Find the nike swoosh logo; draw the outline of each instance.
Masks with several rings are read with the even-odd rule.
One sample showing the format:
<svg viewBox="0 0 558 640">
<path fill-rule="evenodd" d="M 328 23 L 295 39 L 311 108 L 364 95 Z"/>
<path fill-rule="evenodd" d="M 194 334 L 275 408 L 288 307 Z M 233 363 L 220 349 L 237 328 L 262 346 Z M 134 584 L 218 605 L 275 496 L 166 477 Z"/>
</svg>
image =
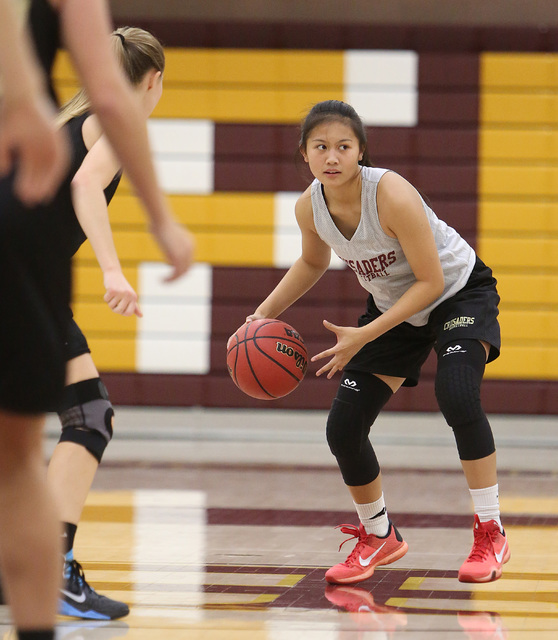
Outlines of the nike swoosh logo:
<svg viewBox="0 0 558 640">
<path fill-rule="evenodd" d="M 85 592 L 83 592 L 78 596 L 66 590 L 62 589 L 59 590 L 66 596 L 77 603 L 82 603 L 86 600 L 86 596 Z"/>
<path fill-rule="evenodd" d="M 365 567 L 369 565 L 371 561 L 387 543 L 387 541 L 386 541 L 373 553 L 368 557 L 369 558 L 363 559 L 360 555 L 359 558 L 359 562 L 362 567 Z"/>
<path fill-rule="evenodd" d="M 495 557 L 498 563 L 501 563 L 505 551 L 507 546 L 507 540 L 506 538 L 504 545 L 501 550 L 500 553 L 495 553 Z"/>
</svg>

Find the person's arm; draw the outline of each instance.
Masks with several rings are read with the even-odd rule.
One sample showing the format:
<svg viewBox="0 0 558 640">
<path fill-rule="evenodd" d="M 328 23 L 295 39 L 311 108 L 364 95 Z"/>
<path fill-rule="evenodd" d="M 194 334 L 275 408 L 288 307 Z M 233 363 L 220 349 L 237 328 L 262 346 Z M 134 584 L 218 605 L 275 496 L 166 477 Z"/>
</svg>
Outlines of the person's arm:
<svg viewBox="0 0 558 640">
<path fill-rule="evenodd" d="M 78 220 L 91 245 L 103 274 L 103 279 L 106 292 L 103 298 L 114 312 L 127 316 L 134 314 L 141 316 L 137 294 L 124 276 L 114 243 L 104 191 L 120 168 L 119 163 L 105 137 L 101 136 L 91 148 L 73 179 L 71 185 L 73 206 Z"/>
<path fill-rule="evenodd" d="M 15 169 L 14 187 L 16 196 L 29 207 L 53 196 L 61 181 L 67 166 L 68 154 L 65 138 L 56 129 L 54 122 L 55 109 L 47 96 L 44 80 L 32 52 L 32 48 L 25 30 L 19 26 L 10 0 L 0 0 L 0 91 L 0 177 Z"/>
<path fill-rule="evenodd" d="M 332 359 L 318 371 L 317 375 L 327 372 L 330 379 L 334 373 L 343 369 L 351 358 L 366 344 L 374 340 L 429 305 L 444 292 L 444 277 L 437 249 L 429 222 L 417 191 L 402 177 L 392 172 L 387 172 L 378 184 L 377 203 L 380 220 L 385 232 L 398 240 L 416 280 L 393 306 L 372 322 L 360 328 L 350 327 L 340 327 L 324 320 L 324 326 L 336 334 L 337 345 L 314 356 L 311 361 L 329 357 Z"/>
<path fill-rule="evenodd" d="M 377 202 L 382 224 L 387 233 L 397 239 L 415 277 L 415 282 L 392 307 L 373 323 L 374 327 L 364 327 L 364 333 L 374 339 L 428 306 L 442 294 L 444 289 L 444 277 L 432 230 L 418 193 L 405 179 L 393 172 L 388 172 L 381 179 L 378 188 Z"/>
<path fill-rule="evenodd" d="M 272 292 L 258 307 L 254 313 L 247 317 L 247 321 L 262 318 L 275 318 L 287 309 L 316 283 L 328 268 L 331 257 L 331 249 L 319 237 L 314 227 L 309 188 L 298 200 L 295 207 L 295 213 L 302 235 L 302 254 L 290 268 Z"/>
<path fill-rule="evenodd" d="M 194 244 L 192 236 L 180 225 L 175 222 L 167 201 L 160 188 L 151 155 L 145 119 L 129 85 L 110 47 L 110 21 L 108 8 L 105 0 L 49 0 L 60 12 L 63 38 L 103 129 L 144 205 L 150 221 L 150 228 L 174 270 L 169 280 L 177 278 L 189 268 L 193 259 Z"/>
</svg>

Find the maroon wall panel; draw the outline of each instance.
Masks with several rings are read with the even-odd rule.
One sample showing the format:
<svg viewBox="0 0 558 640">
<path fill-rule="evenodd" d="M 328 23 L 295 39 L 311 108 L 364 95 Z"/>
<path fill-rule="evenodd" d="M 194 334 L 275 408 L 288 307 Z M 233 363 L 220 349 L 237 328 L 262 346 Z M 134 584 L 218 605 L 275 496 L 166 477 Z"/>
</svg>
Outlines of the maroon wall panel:
<svg viewBox="0 0 558 640">
<path fill-rule="evenodd" d="M 302 23 L 248 22 L 191 21 L 138 18 L 133 15 L 118 17 L 115 26 L 132 25 L 150 30 L 169 47 L 211 48 L 314 49 L 411 49 L 422 53 L 435 52 L 444 54 L 477 53 L 484 51 L 558 51 L 558 28 L 554 26 L 537 27 L 533 26 L 516 27 L 437 25 L 422 25 L 354 24 Z"/>
<path fill-rule="evenodd" d="M 218 408 L 257 408 L 268 407 L 290 409 L 328 410 L 340 379 L 339 374 L 331 380 L 315 376 L 319 364 L 310 363 L 305 379 L 294 392 L 282 399 L 274 401 L 261 401 L 250 398 L 236 388 L 226 371 L 226 340 L 275 285 L 285 270 L 269 269 L 215 268 L 214 273 L 214 304 L 212 322 L 213 336 L 211 344 L 211 371 L 207 376 L 106 373 L 104 377 L 114 403 L 125 405 L 184 406 L 206 406 Z M 356 324 L 356 319 L 365 308 L 366 294 L 358 285 L 352 273 L 332 271 L 327 273 L 313 289 L 284 314 L 284 319 L 296 327 L 305 340 L 311 355 L 332 345 L 332 334 L 320 325 L 322 318 L 327 316 L 333 322 Z M 486 380 L 483 387 L 483 395 L 486 411 L 493 413 L 526 413 L 529 406 L 529 413 L 558 413 L 558 402 L 554 384 L 542 381 L 502 381 Z M 424 366 L 418 387 L 401 389 L 390 401 L 386 409 L 390 411 L 437 411 L 434 389 L 435 357 L 432 353 Z M 243 282 L 242 288 L 235 288 L 238 282 Z"/>
<path fill-rule="evenodd" d="M 329 381 L 322 377 L 316 379 L 310 372 L 294 392 L 282 399 L 273 401 L 262 401 L 251 399 L 237 389 L 228 375 L 189 376 L 183 375 L 113 373 L 107 372 L 103 377 L 111 395 L 112 402 L 117 405 L 185 407 L 198 406 L 217 408 L 268 408 L 306 410 L 328 410 L 340 380 L 339 374 Z M 482 393 L 485 412 L 496 414 L 525 414 L 558 415 L 558 403 L 555 383 L 548 381 L 505 381 L 485 380 Z M 400 389 L 385 407 L 387 411 L 437 412 L 438 408 L 435 400 L 433 379 L 424 372 L 418 387 Z M 525 427 L 529 428 L 527 417 Z"/>
</svg>

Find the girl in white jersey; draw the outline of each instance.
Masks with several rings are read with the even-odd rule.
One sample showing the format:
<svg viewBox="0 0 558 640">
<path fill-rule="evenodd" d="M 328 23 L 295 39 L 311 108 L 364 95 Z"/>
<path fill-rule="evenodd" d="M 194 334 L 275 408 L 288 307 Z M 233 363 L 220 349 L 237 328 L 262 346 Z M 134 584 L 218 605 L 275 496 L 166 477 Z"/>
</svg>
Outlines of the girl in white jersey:
<svg viewBox="0 0 558 640">
<path fill-rule="evenodd" d="M 493 275 L 456 231 L 439 220 L 414 187 L 394 172 L 370 167 L 365 129 L 353 107 L 337 100 L 316 103 L 301 125 L 300 151 L 316 179 L 296 202 L 295 213 L 302 235 L 302 254 L 277 286 L 247 320 L 277 317 L 314 285 L 328 268 L 332 249 L 354 271 L 361 285 L 369 292 L 367 308 L 356 327 L 341 327 L 324 320 L 324 326 L 336 336 L 336 345 L 314 356 L 312 360 L 328 359 L 316 375 L 344 372 L 327 420 L 327 439 L 355 505 L 361 526 L 341 525 L 341 532 L 354 535 L 358 542 L 346 560 L 325 572 L 328 583 L 354 584 L 371 577 L 376 566 L 390 564 L 404 555 L 408 547 L 388 517 L 384 501 L 380 468 L 368 436 L 372 425 L 384 405 L 401 386 L 416 386 L 423 365 L 433 347 L 437 353 L 436 398 L 444 417 L 454 431 L 458 452 L 475 507 L 473 549 L 459 570 L 459 581 L 486 582 L 499 578 L 510 555 L 507 540 L 500 521 L 495 450 L 491 429 L 480 403 L 480 387 L 486 363 L 499 356 L 500 334 L 497 318 L 499 297 Z"/>
</svg>

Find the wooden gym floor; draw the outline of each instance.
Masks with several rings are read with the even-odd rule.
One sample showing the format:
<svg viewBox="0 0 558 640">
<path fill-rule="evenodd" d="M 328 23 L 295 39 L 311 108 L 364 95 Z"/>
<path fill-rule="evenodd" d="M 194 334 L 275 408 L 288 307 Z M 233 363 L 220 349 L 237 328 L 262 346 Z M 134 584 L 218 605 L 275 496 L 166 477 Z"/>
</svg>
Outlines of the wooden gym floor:
<svg viewBox="0 0 558 640">
<path fill-rule="evenodd" d="M 402 638 L 417 640 L 548 640 L 558 638 L 558 417 L 490 416 L 498 444 L 501 507 L 512 553 L 502 580 L 484 585 L 459 584 L 456 571 L 468 553 L 472 541 L 470 500 L 448 429 L 438 415 L 385 413 L 374 427 L 373 438 L 383 469 L 388 512 L 410 545 L 408 554 L 389 568 L 377 569 L 373 577 L 356 587 L 327 587 L 323 570 L 346 557 L 354 543 L 337 548 L 345 537 L 333 528 L 338 524 L 356 522 L 351 502 L 323 438 L 324 412 L 145 409 L 119 408 L 116 434 L 97 476 L 76 537 L 76 558 L 83 564 L 88 581 L 101 593 L 128 602 L 132 613 L 122 620 L 105 623 L 60 618 L 58 640 L 199 640 L 382 640 Z M 54 416 L 48 420 L 45 444 L 47 458 L 55 443 L 59 425 Z M 0 606 L 0 638 L 10 638 L 9 611 Z"/>
</svg>

